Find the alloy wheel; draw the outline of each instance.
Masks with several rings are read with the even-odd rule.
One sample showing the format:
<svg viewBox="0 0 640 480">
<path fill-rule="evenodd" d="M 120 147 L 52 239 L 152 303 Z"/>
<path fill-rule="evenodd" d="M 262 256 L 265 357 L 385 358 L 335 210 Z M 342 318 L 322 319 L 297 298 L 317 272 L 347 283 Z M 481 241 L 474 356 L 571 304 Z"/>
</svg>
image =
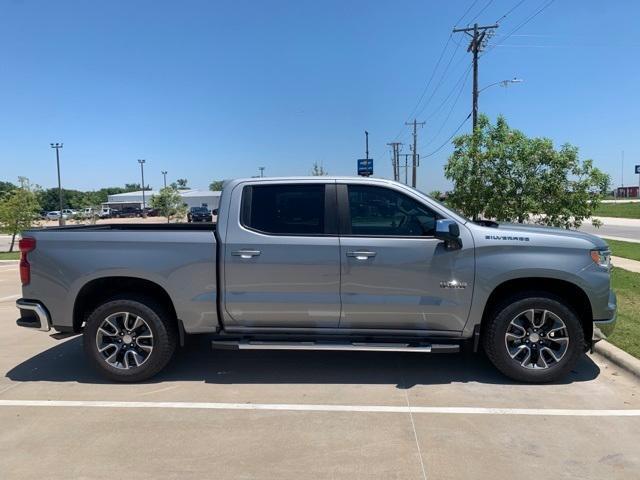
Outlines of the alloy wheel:
<svg viewBox="0 0 640 480">
<path fill-rule="evenodd" d="M 505 335 L 505 345 L 509 356 L 523 367 L 529 369 L 547 369 L 560 362 L 567 352 L 569 344 L 569 332 L 564 322 L 557 314 L 545 309 L 528 309 L 515 316 L 510 322 Z"/>
<path fill-rule="evenodd" d="M 104 361 L 114 368 L 126 370 L 139 367 L 148 360 L 153 350 L 154 342 L 153 334 L 149 325 L 142 317 L 130 312 L 117 312 L 106 317 L 99 326 L 96 335 L 96 344 L 98 352 Z"/>
</svg>

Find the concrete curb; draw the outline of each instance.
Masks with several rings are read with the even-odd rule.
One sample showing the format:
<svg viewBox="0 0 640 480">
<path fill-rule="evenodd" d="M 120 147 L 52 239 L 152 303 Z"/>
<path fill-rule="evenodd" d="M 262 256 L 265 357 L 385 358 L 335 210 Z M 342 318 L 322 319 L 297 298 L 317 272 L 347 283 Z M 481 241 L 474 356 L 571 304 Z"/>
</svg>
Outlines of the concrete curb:
<svg viewBox="0 0 640 480">
<path fill-rule="evenodd" d="M 640 378 L 640 360 L 634 357 L 628 353 L 606 341 L 607 340 L 601 340 L 595 344 L 593 350 L 600 355 L 605 358 L 618 367 L 626 371 L 639 378 Z"/>
<path fill-rule="evenodd" d="M 12 263 L 18 264 L 19 262 L 19 260 L 0 260 L 0 264 L 14 264 Z"/>
</svg>

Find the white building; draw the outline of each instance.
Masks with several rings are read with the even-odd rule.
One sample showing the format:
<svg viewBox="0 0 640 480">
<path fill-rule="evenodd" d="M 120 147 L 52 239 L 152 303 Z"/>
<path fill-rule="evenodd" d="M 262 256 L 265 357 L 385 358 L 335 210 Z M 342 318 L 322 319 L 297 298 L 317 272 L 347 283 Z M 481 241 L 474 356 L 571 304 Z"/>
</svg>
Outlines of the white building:
<svg viewBox="0 0 640 480">
<path fill-rule="evenodd" d="M 204 206 L 211 210 L 218 208 L 221 191 L 215 191 L 192 189 L 186 190 L 179 190 L 180 195 L 186 205 L 190 208 Z M 108 207 L 116 209 L 129 206 L 143 208 L 143 191 L 136 191 L 118 194 L 109 195 L 107 202 L 103 203 L 103 207 Z M 145 190 L 144 194 L 146 206 L 150 207 L 150 200 L 153 195 L 159 194 L 158 190 Z"/>
</svg>

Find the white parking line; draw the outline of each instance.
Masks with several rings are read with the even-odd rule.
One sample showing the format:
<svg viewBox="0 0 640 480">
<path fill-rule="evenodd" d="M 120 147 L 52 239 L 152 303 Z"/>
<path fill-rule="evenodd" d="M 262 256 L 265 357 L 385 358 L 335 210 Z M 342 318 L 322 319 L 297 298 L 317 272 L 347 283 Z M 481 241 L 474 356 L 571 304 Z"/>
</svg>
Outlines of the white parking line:
<svg viewBox="0 0 640 480">
<path fill-rule="evenodd" d="M 85 408 L 133 408 L 188 409 L 238 410 L 294 411 L 311 412 L 353 412 L 376 413 L 449 414 L 510 415 L 557 416 L 612 417 L 640 417 L 640 409 L 625 409 L 621 410 L 599 409 L 541 409 L 507 408 L 463 407 L 438 407 L 355 405 L 278 404 L 238 403 L 184 402 L 141 402 L 119 401 L 83 401 L 61 400 L 0 400 L 0 407 L 52 407 Z"/>
</svg>

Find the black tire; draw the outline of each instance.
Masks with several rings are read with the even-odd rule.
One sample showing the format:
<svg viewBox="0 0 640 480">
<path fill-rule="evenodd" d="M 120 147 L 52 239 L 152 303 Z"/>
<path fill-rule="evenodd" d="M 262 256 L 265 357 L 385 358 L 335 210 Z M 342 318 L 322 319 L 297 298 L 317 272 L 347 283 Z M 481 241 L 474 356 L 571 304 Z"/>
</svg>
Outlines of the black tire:
<svg viewBox="0 0 640 480">
<path fill-rule="evenodd" d="M 177 330 L 175 320 L 166 310 L 151 299 L 143 297 L 133 297 L 129 295 L 110 299 L 96 307 L 87 319 L 83 335 L 83 343 L 85 354 L 90 364 L 108 379 L 120 382 L 138 382 L 151 378 L 162 370 L 171 359 L 176 349 L 177 341 Z M 144 319 L 153 337 L 153 348 L 144 362 L 140 365 L 127 368 L 117 368 L 108 363 L 102 353 L 99 352 L 97 336 L 98 330 L 102 324 L 109 316 L 120 312 L 128 312 Z"/>
<path fill-rule="evenodd" d="M 483 347 L 488 357 L 497 369 L 510 378 L 517 381 L 535 383 L 542 383 L 555 381 L 560 379 L 569 373 L 585 350 L 584 330 L 579 318 L 573 309 L 566 304 L 561 298 L 545 293 L 530 292 L 517 295 L 503 302 L 494 309 L 487 322 L 483 336 Z M 513 320 L 524 312 L 532 310 L 536 311 L 545 310 L 557 316 L 566 326 L 562 333 L 568 340 L 568 344 L 561 359 L 543 368 L 527 368 L 521 364 L 520 359 L 526 356 L 526 351 L 520 356 L 515 359 L 510 355 L 507 344 L 507 333 Z M 533 347 L 532 336 L 525 334 L 526 341 Z M 540 355 L 543 353 L 534 353 L 539 347 L 535 345 L 536 350 L 529 349 L 532 355 Z M 535 337 L 542 342 L 552 340 Z M 546 354 L 544 358 L 554 360 Z"/>
</svg>

